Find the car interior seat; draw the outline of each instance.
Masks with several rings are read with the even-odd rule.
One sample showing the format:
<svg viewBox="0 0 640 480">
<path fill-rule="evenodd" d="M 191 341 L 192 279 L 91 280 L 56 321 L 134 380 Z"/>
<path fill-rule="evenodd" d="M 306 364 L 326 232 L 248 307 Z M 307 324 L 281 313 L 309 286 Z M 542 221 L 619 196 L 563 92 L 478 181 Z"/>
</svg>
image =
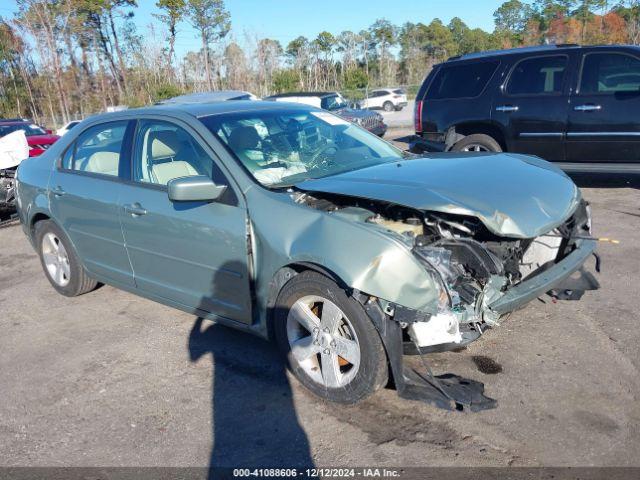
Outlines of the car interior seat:
<svg viewBox="0 0 640 480">
<path fill-rule="evenodd" d="M 148 172 L 143 172 L 143 177 L 150 176 L 153 182 L 159 184 L 166 185 L 168 181 L 174 178 L 199 175 L 199 173 L 191 163 L 182 159 L 184 155 L 181 155 L 182 145 L 175 131 L 171 130 L 162 130 L 158 131 L 151 131 L 148 135 L 148 143 L 147 156 L 152 161 L 147 163 Z"/>
<path fill-rule="evenodd" d="M 259 150 L 261 139 L 255 128 L 251 126 L 239 126 L 234 129 L 229 136 L 228 145 L 248 170 L 252 172 L 261 168 L 264 158 L 262 154 Z"/>
<path fill-rule="evenodd" d="M 118 176 L 118 170 L 120 155 L 119 153 L 106 151 L 99 151 L 90 155 L 87 161 L 80 165 L 79 171 L 83 171 Z"/>
</svg>

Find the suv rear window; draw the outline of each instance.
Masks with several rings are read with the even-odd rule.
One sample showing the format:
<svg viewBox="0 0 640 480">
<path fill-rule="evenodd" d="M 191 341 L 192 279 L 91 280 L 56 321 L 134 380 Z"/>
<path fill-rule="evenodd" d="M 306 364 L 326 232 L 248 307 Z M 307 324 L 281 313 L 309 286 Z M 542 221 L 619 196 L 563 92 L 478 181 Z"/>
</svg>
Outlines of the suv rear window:
<svg viewBox="0 0 640 480">
<path fill-rule="evenodd" d="M 507 93 L 511 95 L 541 95 L 558 94 L 562 92 L 568 60 L 567 56 L 561 55 L 553 56 L 532 58 L 520 61 L 514 68 L 511 74 L 507 87 Z"/>
<path fill-rule="evenodd" d="M 426 99 L 446 99 L 475 97 L 481 94 L 484 89 L 496 70 L 500 62 L 498 61 L 493 61 L 489 62 L 475 62 L 462 65 L 444 66 L 437 73 L 426 95 Z"/>
</svg>

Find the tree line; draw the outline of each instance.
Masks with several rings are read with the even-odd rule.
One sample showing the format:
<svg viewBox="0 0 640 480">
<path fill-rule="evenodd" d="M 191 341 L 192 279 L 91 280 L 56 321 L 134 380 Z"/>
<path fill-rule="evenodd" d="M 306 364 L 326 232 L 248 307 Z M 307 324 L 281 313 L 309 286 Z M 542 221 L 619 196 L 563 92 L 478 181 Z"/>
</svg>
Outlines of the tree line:
<svg viewBox="0 0 640 480">
<path fill-rule="evenodd" d="M 379 86 L 418 85 L 433 65 L 452 56 L 479 51 L 551 43 L 574 43 L 583 44 L 640 43 L 640 0 L 611 1 L 607 0 L 507 0 L 494 13 L 495 27 L 492 32 L 470 27 L 457 17 L 446 24 L 439 20 L 395 25 L 385 19 L 376 20 L 369 28 L 358 31 L 322 32 L 315 38 L 300 36 L 285 45 L 274 39 L 245 35 L 239 40 L 232 30 L 232 20 L 223 0 L 157 0 L 156 20 L 142 30 L 133 21 L 138 5 L 136 0 L 16 0 L 17 12 L 10 18 L 0 18 L 0 117 L 30 117 L 41 123 L 58 124 L 118 105 L 140 106 L 187 92 L 227 89 L 247 90 L 259 95 L 296 90 L 342 90 L 354 97 L 362 96 L 363 89 Z M 176 42 L 185 34 L 184 25 L 190 25 L 199 37 L 199 49 L 176 55 Z"/>
</svg>

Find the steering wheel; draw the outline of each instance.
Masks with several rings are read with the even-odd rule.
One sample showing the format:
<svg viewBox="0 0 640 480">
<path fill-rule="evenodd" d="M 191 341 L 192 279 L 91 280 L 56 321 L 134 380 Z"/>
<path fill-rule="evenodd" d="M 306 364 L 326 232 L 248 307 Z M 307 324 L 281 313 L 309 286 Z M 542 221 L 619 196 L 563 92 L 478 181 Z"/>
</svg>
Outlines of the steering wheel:
<svg viewBox="0 0 640 480">
<path fill-rule="evenodd" d="M 315 153 L 313 155 L 309 161 L 307 166 L 313 169 L 324 169 L 334 164 L 334 158 L 329 158 L 337 153 L 338 149 L 335 144 L 331 143 L 324 146 Z M 328 152 L 332 151 L 332 153 Z"/>
</svg>

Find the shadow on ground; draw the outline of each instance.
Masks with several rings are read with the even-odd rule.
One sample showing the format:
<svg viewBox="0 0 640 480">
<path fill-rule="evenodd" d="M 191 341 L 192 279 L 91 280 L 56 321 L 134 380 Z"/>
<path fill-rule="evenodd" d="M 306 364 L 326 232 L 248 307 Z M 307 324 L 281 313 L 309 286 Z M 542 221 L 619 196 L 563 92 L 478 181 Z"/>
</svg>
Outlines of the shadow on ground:
<svg viewBox="0 0 640 480">
<path fill-rule="evenodd" d="M 213 368 L 212 394 L 213 446 L 209 467 L 246 467 L 313 466 L 306 435 L 297 418 L 291 390 L 283 364 L 277 351 L 268 343 L 254 336 L 197 318 L 189 336 L 189 352 L 191 360 L 195 362 L 203 356 L 211 355 Z"/>
<path fill-rule="evenodd" d="M 231 467 L 280 467 L 285 466 L 312 467 L 313 463 L 306 434 L 298 421 L 284 362 L 275 345 L 252 335 L 198 318 L 191 329 L 188 341 L 189 358 L 193 363 L 205 356 L 211 355 L 211 364 L 213 368 L 212 397 L 212 429 L 213 445 L 210 461 L 210 468 Z M 229 299 L 228 272 L 245 272 L 246 267 L 238 262 L 229 262 L 220 268 L 212 282 L 212 293 L 210 299 L 203 299 L 202 304 L 211 305 L 211 300 Z"/>
</svg>

